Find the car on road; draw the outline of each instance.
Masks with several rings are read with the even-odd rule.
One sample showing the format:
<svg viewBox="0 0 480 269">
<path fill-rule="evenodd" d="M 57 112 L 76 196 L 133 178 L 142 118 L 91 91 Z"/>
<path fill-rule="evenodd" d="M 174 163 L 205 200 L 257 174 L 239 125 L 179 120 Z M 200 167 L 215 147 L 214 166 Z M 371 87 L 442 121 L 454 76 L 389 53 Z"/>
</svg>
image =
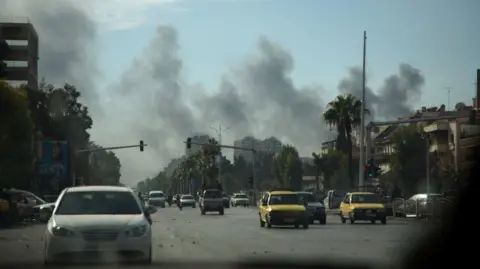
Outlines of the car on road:
<svg viewBox="0 0 480 269">
<path fill-rule="evenodd" d="M 164 193 L 162 192 L 164 191 L 150 191 L 148 197 L 148 205 L 155 206 L 159 206 L 163 208 L 165 208 L 166 202 L 166 198 Z"/>
<path fill-rule="evenodd" d="M 346 223 L 348 219 L 352 225 L 357 221 L 370 221 L 373 225 L 376 221 L 380 221 L 383 225 L 387 223 L 387 219 L 386 212 L 384 205 L 381 198 L 377 194 L 370 192 L 348 192 L 343 200 L 340 205 L 340 218 L 342 223 Z"/>
<path fill-rule="evenodd" d="M 223 202 L 222 191 L 218 189 L 207 189 L 202 192 L 200 199 L 199 205 L 201 212 L 202 215 L 205 215 L 207 211 L 208 212 L 217 212 L 221 215 L 224 215 L 224 206 Z"/>
<path fill-rule="evenodd" d="M 311 192 L 297 192 L 297 195 L 299 195 L 300 201 L 306 204 L 307 211 L 308 211 L 310 215 L 309 216 L 310 224 L 312 224 L 316 221 L 323 225 L 326 224 L 326 220 L 327 218 L 325 208 L 322 202 Z"/>
<path fill-rule="evenodd" d="M 81 186 L 64 189 L 61 194 L 47 226 L 45 234 L 45 245 L 44 258 L 45 264 L 60 262 L 119 261 L 130 261 L 148 264 L 152 262 L 152 236 L 149 221 L 150 214 L 156 213 L 156 208 L 151 206 L 144 208 L 136 194 L 129 187 L 115 186 Z"/>
<path fill-rule="evenodd" d="M 180 203 L 182 207 L 191 206 L 189 207 L 195 208 L 196 206 L 196 202 L 193 196 L 189 194 L 183 194 L 185 195 L 181 195 L 180 199 Z"/>
<path fill-rule="evenodd" d="M 264 193 L 259 205 L 259 216 L 260 226 L 270 228 L 274 225 L 282 226 L 287 225 L 294 225 L 297 229 L 300 225 L 305 229 L 309 229 L 309 214 L 304 204 L 300 200 L 299 196 L 293 189 L 274 189 Z"/>
<path fill-rule="evenodd" d="M 231 205 L 235 207 L 239 206 L 243 206 L 245 207 L 249 206 L 250 202 L 250 201 L 247 195 L 243 193 L 235 193 L 231 199 Z"/>
</svg>

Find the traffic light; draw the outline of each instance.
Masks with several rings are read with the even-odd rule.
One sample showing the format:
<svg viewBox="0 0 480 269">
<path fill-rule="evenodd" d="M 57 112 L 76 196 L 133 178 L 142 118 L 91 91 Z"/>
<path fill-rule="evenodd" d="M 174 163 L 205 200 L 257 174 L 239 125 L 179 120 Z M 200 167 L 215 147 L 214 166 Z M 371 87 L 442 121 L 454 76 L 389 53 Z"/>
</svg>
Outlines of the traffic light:
<svg viewBox="0 0 480 269">
<path fill-rule="evenodd" d="M 374 177 L 375 167 L 377 166 L 375 166 L 373 158 L 369 158 L 367 162 L 367 164 L 364 168 L 364 172 L 365 172 L 367 177 L 369 178 L 373 178 Z"/>
<path fill-rule="evenodd" d="M 143 152 L 144 150 L 144 141 L 142 140 L 140 140 L 140 151 Z"/>
<path fill-rule="evenodd" d="M 187 149 L 190 149 L 191 147 L 191 139 L 192 141 L 191 137 L 188 137 L 186 141 L 186 145 Z"/>
</svg>

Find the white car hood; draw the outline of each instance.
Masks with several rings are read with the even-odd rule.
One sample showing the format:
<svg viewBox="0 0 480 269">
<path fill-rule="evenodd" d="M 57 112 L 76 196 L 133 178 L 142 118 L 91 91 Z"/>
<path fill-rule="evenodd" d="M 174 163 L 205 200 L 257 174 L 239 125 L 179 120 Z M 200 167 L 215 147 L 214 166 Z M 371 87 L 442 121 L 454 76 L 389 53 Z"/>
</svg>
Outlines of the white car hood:
<svg viewBox="0 0 480 269">
<path fill-rule="evenodd" d="M 149 200 L 156 200 L 160 201 L 161 200 L 165 200 L 165 197 L 151 197 L 153 198 L 149 198 Z"/>
<path fill-rule="evenodd" d="M 193 199 L 180 199 L 181 202 L 192 202 L 196 200 Z"/>
<path fill-rule="evenodd" d="M 67 227 L 72 228 L 76 230 L 95 229 L 100 229 L 104 228 L 113 229 L 121 229 L 125 228 L 130 225 L 141 224 L 145 221 L 143 215 L 54 215 L 51 220 L 54 225 L 62 227 Z"/>
</svg>

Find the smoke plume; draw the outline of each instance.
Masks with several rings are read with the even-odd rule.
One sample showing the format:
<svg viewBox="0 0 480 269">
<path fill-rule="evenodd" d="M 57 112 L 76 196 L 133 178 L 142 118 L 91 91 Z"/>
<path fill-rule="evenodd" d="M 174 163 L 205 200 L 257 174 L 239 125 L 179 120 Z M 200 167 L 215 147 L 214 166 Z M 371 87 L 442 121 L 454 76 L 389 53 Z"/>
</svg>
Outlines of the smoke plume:
<svg viewBox="0 0 480 269">
<path fill-rule="evenodd" d="M 184 148 L 183 139 L 196 133 L 214 134 L 210 127 L 220 124 L 231 128 L 223 133 L 222 143 L 228 144 L 247 135 L 263 138 L 275 136 L 284 142 L 294 144 L 303 156 L 310 156 L 311 152 L 320 149 L 322 142 L 333 137 L 320 118 L 326 103 L 320 96 L 324 89 L 319 85 L 298 86 L 292 81 L 291 74 L 294 68 L 294 60 L 291 54 L 266 37 L 260 37 L 254 53 L 246 58 L 243 64 L 223 74 L 217 89 L 207 92 L 201 84 L 190 83 L 184 76 L 184 64 L 181 57 L 181 46 L 178 42 L 178 33 L 173 26 L 158 26 L 154 37 L 141 53 L 133 61 L 118 80 L 104 89 L 97 88 L 98 70 L 95 60 L 97 55 L 98 21 L 90 15 L 97 2 L 89 1 L 85 8 L 80 7 L 81 2 L 71 0 L 49 1 L 0 0 L 0 6 L 5 6 L 10 13 L 29 16 L 40 37 L 40 76 L 45 77 L 49 83 L 62 83 L 66 81 L 77 86 L 82 93 L 85 103 L 91 108 L 94 121 L 93 139 L 101 144 L 112 145 L 133 144 L 142 138 L 148 145 L 147 150 L 142 153 L 127 150 L 116 152 L 122 162 L 122 181 L 129 182 L 140 180 L 146 175 L 156 173 L 173 158 L 182 155 Z M 368 106 L 373 116 L 380 114 L 385 117 L 400 116 L 411 110 L 409 102 L 420 95 L 424 80 L 419 70 L 401 63 L 398 74 L 390 76 L 376 93 L 367 87 Z M 340 93 L 351 93 L 360 98 L 362 86 L 362 70 L 354 66 L 339 83 L 338 89 Z M 99 97 L 108 96 L 108 100 Z"/>
</svg>

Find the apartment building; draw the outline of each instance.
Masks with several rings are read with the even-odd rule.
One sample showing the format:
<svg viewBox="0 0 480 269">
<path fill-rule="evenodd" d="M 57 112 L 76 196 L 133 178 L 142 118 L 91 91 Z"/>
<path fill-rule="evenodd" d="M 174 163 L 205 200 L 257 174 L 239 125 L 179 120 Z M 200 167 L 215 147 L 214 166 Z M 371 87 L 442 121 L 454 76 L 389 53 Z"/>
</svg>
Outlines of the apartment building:
<svg viewBox="0 0 480 269">
<path fill-rule="evenodd" d="M 38 62 L 39 58 L 38 35 L 33 25 L 29 22 L 28 18 L 8 17 L 10 18 L 0 18 L 0 39 L 4 42 L 2 59 L 5 68 L 3 77 L 7 82 L 13 86 L 27 85 L 28 89 L 36 89 L 38 84 Z"/>
<path fill-rule="evenodd" d="M 282 148 L 282 144 L 277 138 L 273 137 L 268 138 L 263 140 L 258 140 L 251 136 L 247 136 L 240 140 L 234 141 L 234 146 L 236 147 L 249 148 L 253 148 L 260 152 L 267 152 L 275 154 L 279 154 Z M 237 158 L 241 156 L 248 162 L 252 162 L 252 151 L 247 150 L 234 149 L 234 157 Z"/>
</svg>

